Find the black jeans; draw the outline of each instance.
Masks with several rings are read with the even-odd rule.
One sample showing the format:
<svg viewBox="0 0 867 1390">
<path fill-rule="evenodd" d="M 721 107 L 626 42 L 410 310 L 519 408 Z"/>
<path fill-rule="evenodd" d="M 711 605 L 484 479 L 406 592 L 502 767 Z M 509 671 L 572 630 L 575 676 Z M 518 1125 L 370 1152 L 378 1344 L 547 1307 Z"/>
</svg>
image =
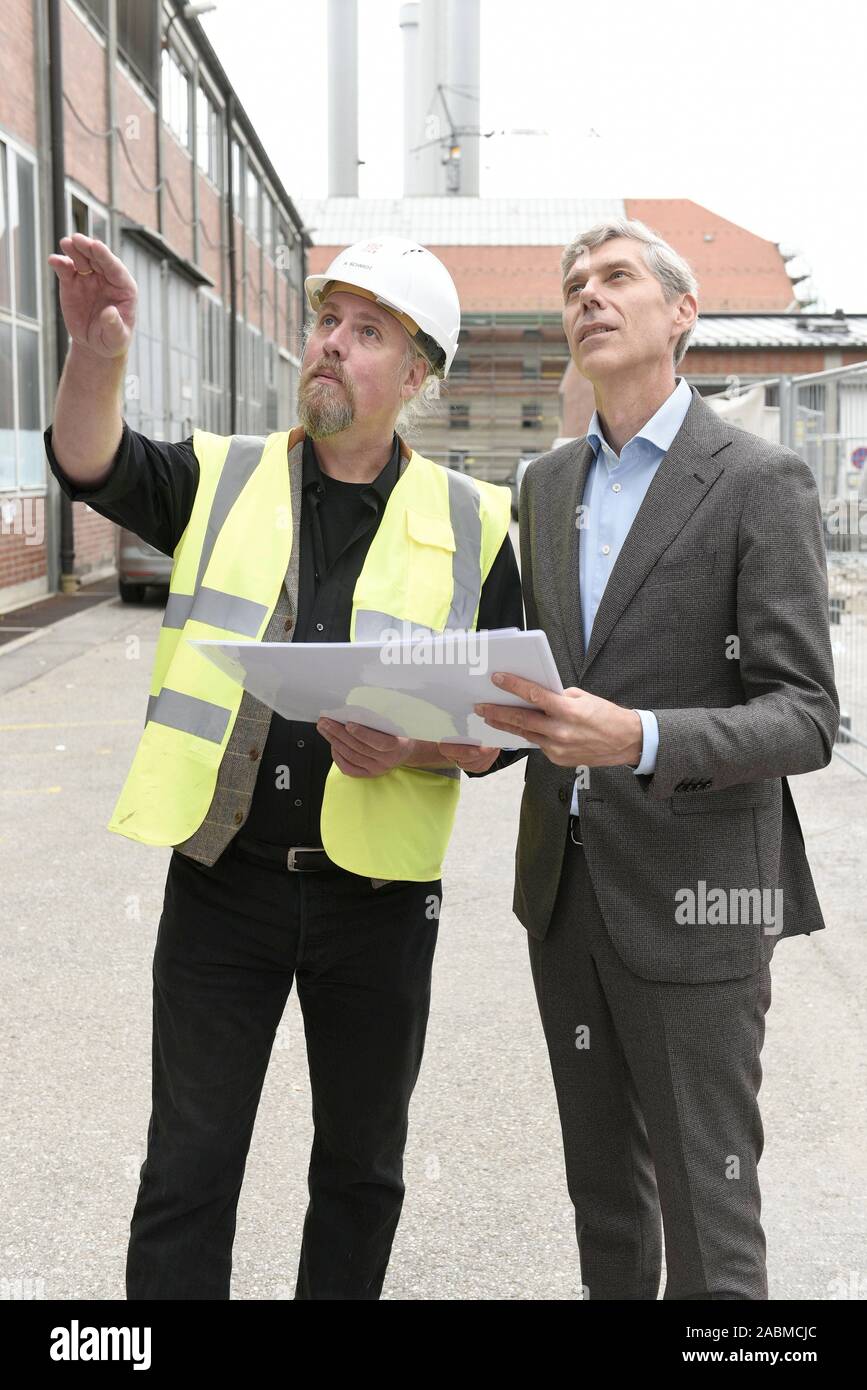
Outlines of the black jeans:
<svg viewBox="0 0 867 1390">
<path fill-rule="evenodd" d="M 145 1161 L 130 1229 L 126 1274 L 127 1299 L 228 1299 L 237 1206 L 258 1103 L 277 1027 L 295 976 L 305 1029 L 313 1102 L 314 1136 L 308 1178 L 309 1193 L 295 1297 L 299 1299 L 378 1299 L 405 1193 L 402 1172 L 409 1103 L 423 1055 L 442 882 L 395 882 L 374 890 L 369 880 L 341 870 L 295 873 L 241 859 L 232 843 L 214 866 L 205 868 L 176 851 L 171 858 L 153 962 L 153 1092 Z"/>
</svg>

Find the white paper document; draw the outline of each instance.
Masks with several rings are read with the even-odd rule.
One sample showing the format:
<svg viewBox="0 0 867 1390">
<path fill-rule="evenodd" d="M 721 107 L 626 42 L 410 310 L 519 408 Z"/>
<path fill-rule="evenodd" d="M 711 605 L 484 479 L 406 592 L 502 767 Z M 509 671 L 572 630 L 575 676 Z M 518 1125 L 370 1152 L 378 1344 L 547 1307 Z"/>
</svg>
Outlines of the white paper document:
<svg viewBox="0 0 867 1390">
<path fill-rule="evenodd" d="M 216 666 L 287 720 L 316 723 L 321 714 L 342 722 L 353 721 L 384 732 L 431 741 L 456 741 L 478 745 L 525 748 L 534 746 L 515 734 L 493 729 L 472 711 L 475 703 L 485 702 L 530 707 L 527 703 L 495 686 L 489 677 L 497 670 L 522 676 L 558 693 L 563 689 L 545 632 L 502 629 L 423 636 L 410 641 L 323 643 L 233 642 L 191 639 L 191 644 Z"/>
</svg>

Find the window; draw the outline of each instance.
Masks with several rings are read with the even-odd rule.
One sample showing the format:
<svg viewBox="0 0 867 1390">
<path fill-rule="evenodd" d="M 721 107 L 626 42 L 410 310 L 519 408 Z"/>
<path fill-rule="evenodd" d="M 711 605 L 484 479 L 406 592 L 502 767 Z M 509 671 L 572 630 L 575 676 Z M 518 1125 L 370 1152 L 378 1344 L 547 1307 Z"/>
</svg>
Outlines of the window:
<svg viewBox="0 0 867 1390">
<path fill-rule="evenodd" d="M 280 313 L 278 317 L 278 337 L 294 358 L 299 357 L 301 349 L 301 326 L 305 309 L 301 301 L 301 293 L 303 250 L 301 239 L 285 217 L 276 214 L 277 218 L 277 240 L 275 250 L 275 263 L 280 274 L 278 281 L 278 294 L 280 305 Z"/>
<path fill-rule="evenodd" d="M 451 377 L 461 377 L 465 378 L 470 376 L 470 360 L 467 356 L 463 356 L 459 354 L 455 357 L 450 370 Z"/>
<path fill-rule="evenodd" d="M 265 428 L 267 432 L 275 432 L 279 429 L 278 390 L 278 354 L 276 344 L 270 340 L 265 343 L 265 388 L 266 392 L 265 409 Z"/>
<path fill-rule="evenodd" d="M 527 429 L 534 429 L 541 428 L 543 421 L 543 413 L 541 405 L 534 403 L 526 403 L 522 405 L 522 428 Z"/>
<path fill-rule="evenodd" d="M 260 182 L 255 172 L 248 163 L 246 183 L 245 216 L 245 223 L 247 230 L 255 239 L 260 240 L 261 235 L 259 198 L 260 192 Z"/>
<path fill-rule="evenodd" d="M 202 397 L 202 428 L 219 435 L 224 429 L 223 413 L 226 378 L 225 363 L 225 326 L 223 309 L 219 301 L 201 291 L 199 300 L 200 352 Z"/>
<path fill-rule="evenodd" d="M 19 157 L 15 159 L 17 194 L 15 206 L 17 215 L 17 226 L 14 233 L 14 250 L 16 294 L 16 312 L 33 320 L 38 320 L 37 293 L 35 203 L 35 175 L 34 166 L 29 160 Z"/>
<path fill-rule="evenodd" d="M 95 22 L 97 26 L 103 33 L 107 30 L 108 16 L 107 8 L 108 6 L 108 0 L 79 0 L 83 7 Z"/>
<path fill-rule="evenodd" d="M 163 49 L 162 56 L 162 80 L 161 95 L 164 121 L 183 146 L 189 149 L 190 137 L 189 110 L 190 102 L 190 79 L 173 53 Z"/>
<path fill-rule="evenodd" d="M 0 489 L 14 490 L 45 486 L 44 450 L 41 432 L 41 363 L 37 276 L 36 191 L 35 167 L 30 160 L 0 141 Z"/>
<path fill-rule="evenodd" d="M 158 72 L 159 34 L 161 0 L 117 0 L 117 25 L 118 49 L 149 90 L 155 94 Z"/>
<path fill-rule="evenodd" d="M 204 174 L 219 188 L 221 187 L 221 170 L 220 113 L 205 91 L 200 86 L 196 93 L 197 140 L 197 164 Z"/>
<path fill-rule="evenodd" d="M 263 190 L 262 201 L 262 243 L 267 256 L 274 258 L 275 207 L 269 194 Z"/>
<path fill-rule="evenodd" d="M 468 429 L 470 426 L 470 408 L 468 404 L 460 403 L 450 403 L 449 410 L 449 426 L 453 429 Z"/>
<path fill-rule="evenodd" d="M 117 0 L 117 39 L 119 52 L 152 94 L 156 91 L 157 62 L 161 0 Z M 78 0 L 100 32 L 106 36 L 108 27 L 108 0 Z"/>
<path fill-rule="evenodd" d="M 523 358 L 523 379 L 539 379 L 541 374 L 541 365 L 538 358 Z"/>
<path fill-rule="evenodd" d="M 79 232 L 87 236 L 99 239 L 108 245 L 108 223 L 106 215 L 94 204 L 70 189 L 68 193 L 67 210 L 67 226 L 70 232 Z"/>
<path fill-rule="evenodd" d="M 246 393 L 246 432 L 256 433 L 261 431 L 264 425 L 265 402 L 264 373 L 264 347 L 262 334 L 251 325 L 247 325 L 244 334 L 247 350 Z"/>
</svg>

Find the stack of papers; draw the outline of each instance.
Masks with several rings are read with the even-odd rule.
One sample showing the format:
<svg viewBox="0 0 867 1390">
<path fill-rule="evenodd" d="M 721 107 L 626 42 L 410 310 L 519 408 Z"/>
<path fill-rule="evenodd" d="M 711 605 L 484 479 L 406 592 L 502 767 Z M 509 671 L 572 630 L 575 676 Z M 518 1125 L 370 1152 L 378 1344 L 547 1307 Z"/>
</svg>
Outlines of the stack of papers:
<svg viewBox="0 0 867 1390">
<path fill-rule="evenodd" d="M 482 702 L 531 708 L 526 702 L 494 685 L 490 678 L 496 670 L 521 676 L 560 694 L 564 690 L 544 631 L 523 631 L 514 628 L 427 635 L 408 640 L 384 642 L 311 643 L 190 641 L 208 660 L 283 717 L 293 721 L 315 723 L 322 714 L 343 723 L 351 721 L 385 732 L 429 741 L 448 741 L 509 748 L 529 748 L 535 746 L 515 734 L 493 729 L 472 711 L 474 704 Z"/>
</svg>

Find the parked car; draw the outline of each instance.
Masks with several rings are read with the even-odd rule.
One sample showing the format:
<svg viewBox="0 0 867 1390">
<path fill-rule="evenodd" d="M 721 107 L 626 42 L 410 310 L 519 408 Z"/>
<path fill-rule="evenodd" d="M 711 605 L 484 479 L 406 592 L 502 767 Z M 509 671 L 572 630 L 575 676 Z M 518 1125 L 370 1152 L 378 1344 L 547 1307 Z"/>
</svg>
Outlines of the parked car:
<svg viewBox="0 0 867 1390">
<path fill-rule="evenodd" d="M 124 603 L 140 603 L 144 598 L 146 589 L 150 585 L 169 588 L 173 560 L 125 528 L 120 528 L 117 563 L 119 595 Z"/>
</svg>

